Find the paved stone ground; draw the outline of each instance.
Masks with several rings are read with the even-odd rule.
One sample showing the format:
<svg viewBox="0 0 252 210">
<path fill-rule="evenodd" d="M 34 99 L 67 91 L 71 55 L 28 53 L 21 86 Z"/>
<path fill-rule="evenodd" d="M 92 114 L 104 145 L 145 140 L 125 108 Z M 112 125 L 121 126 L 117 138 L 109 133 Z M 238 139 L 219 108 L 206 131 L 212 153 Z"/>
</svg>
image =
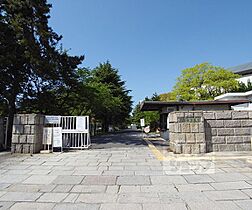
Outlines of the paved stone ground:
<svg viewBox="0 0 252 210">
<path fill-rule="evenodd" d="M 24 210 L 37 209 L 75 210 L 79 209 L 98 210 L 128 209 L 133 210 L 142 210 L 193 209 L 252 209 L 252 170 L 249 164 L 242 160 L 208 160 L 158 161 L 149 148 L 141 142 L 138 146 L 131 146 L 111 147 L 107 148 L 57 154 L 39 154 L 32 157 L 24 155 L 1 157 L 0 162 L 0 209 Z M 130 134 L 129 138 L 138 136 Z"/>
</svg>

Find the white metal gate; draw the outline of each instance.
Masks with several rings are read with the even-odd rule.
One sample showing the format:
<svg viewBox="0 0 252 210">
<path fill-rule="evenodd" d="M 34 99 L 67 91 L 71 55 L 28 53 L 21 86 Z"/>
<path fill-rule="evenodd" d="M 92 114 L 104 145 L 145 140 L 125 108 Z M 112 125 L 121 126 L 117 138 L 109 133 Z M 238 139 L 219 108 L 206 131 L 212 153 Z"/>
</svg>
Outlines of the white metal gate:
<svg viewBox="0 0 252 210">
<path fill-rule="evenodd" d="M 67 148 L 78 149 L 87 148 L 91 145 L 89 129 L 89 116 L 61 116 L 60 125 L 61 128 L 62 126 L 62 142 L 63 148 Z"/>
</svg>

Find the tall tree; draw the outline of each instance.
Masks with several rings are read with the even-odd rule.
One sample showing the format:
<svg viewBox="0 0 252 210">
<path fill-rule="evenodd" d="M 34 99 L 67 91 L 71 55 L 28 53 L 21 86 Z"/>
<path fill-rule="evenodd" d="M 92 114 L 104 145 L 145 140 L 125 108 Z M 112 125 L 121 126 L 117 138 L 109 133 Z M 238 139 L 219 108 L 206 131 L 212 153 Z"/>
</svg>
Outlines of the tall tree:
<svg viewBox="0 0 252 210">
<path fill-rule="evenodd" d="M 102 119 L 104 126 L 104 130 L 107 131 L 109 125 L 118 126 L 123 126 L 125 121 L 128 118 L 131 111 L 131 107 L 132 103 L 131 98 L 129 95 L 130 90 L 127 90 L 125 86 L 125 81 L 122 81 L 117 69 L 113 68 L 111 64 L 107 60 L 107 62 L 99 64 L 96 68 L 92 70 L 92 75 L 91 79 L 89 83 L 92 87 L 96 87 L 99 93 L 105 92 L 108 98 L 107 100 L 101 101 L 100 105 L 104 108 L 101 110 L 106 110 L 102 113 L 96 112 L 97 117 Z M 110 103 L 106 102 L 110 100 Z"/>
<path fill-rule="evenodd" d="M 1 97 L 8 101 L 8 114 L 9 116 L 8 135 L 10 139 L 12 131 L 12 123 L 17 104 L 24 98 L 28 99 L 37 96 L 50 87 L 58 87 L 62 86 L 69 87 L 75 85 L 76 78 L 75 69 L 82 61 L 84 57 L 69 56 L 66 51 L 57 48 L 58 44 L 62 37 L 58 35 L 48 26 L 49 13 L 51 6 L 44 0 L 27 0 L 23 1 L 17 0 L 2 0 L 0 3 L 0 87 Z"/>
<path fill-rule="evenodd" d="M 208 63 L 204 63 L 193 66 L 195 67 L 188 68 L 182 71 L 181 77 L 178 77 L 177 82 L 173 89 L 172 94 L 178 100 L 184 100 L 188 101 L 199 100 L 210 100 L 219 95 L 225 93 L 232 91 L 238 87 L 238 81 L 236 80 L 239 76 L 221 67 L 212 66 Z"/>
</svg>

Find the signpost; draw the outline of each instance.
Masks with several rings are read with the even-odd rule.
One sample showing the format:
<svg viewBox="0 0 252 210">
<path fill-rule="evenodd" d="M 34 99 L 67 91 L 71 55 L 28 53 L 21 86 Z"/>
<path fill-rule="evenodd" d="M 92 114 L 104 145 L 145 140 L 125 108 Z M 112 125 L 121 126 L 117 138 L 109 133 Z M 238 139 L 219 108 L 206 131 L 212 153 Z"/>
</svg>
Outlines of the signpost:
<svg viewBox="0 0 252 210">
<path fill-rule="evenodd" d="M 145 119 L 143 118 L 141 119 L 140 120 L 140 125 L 142 129 L 142 137 L 144 137 L 144 129 L 143 131 L 145 124 Z"/>
<path fill-rule="evenodd" d="M 62 151 L 62 145 L 63 147 L 62 142 L 62 128 L 60 127 L 54 127 L 52 131 L 54 132 L 52 132 L 53 136 L 53 147 L 60 147 Z"/>
<path fill-rule="evenodd" d="M 61 116 L 53 116 L 49 115 L 51 116 L 47 115 L 45 117 L 45 124 L 60 124 L 60 122 Z"/>
<path fill-rule="evenodd" d="M 141 127 L 144 127 L 145 125 L 145 119 L 143 117 L 141 120 L 140 118 L 140 123 Z"/>
</svg>

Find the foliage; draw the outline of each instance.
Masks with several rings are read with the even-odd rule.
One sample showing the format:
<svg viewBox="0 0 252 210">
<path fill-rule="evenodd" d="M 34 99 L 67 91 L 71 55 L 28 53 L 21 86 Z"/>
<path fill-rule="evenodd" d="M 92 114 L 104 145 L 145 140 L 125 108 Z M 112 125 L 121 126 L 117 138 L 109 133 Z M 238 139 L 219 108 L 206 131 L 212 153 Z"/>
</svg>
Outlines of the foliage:
<svg viewBox="0 0 252 210">
<path fill-rule="evenodd" d="M 117 69 L 113 68 L 111 64 L 107 61 L 106 63 L 98 64 L 100 65 L 91 71 L 91 77 L 88 83 L 89 86 L 94 87 L 98 95 L 97 99 L 99 100 L 94 103 L 99 106 L 96 107 L 94 106 L 95 110 L 93 112 L 96 118 L 102 121 L 104 126 L 104 130 L 108 130 L 108 126 L 111 125 L 120 127 L 125 126 L 125 121 L 129 118 L 129 114 L 131 111 L 132 102 L 131 100 L 131 96 L 128 95 L 130 91 L 126 89 L 125 85 L 125 81 L 121 80 L 120 76 Z"/>
<path fill-rule="evenodd" d="M 140 111 L 140 104 L 141 103 L 137 104 L 133 110 L 132 116 L 131 119 L 131 123 L 136 124 L 139 128 L 140 126 L 140 119 L 144 118 L 145 120 L 145 125 L 147 126 L 148 124 L 153 132 L 157 127 L 158 129 L 159 121 L 159 112 L 155 111 Z M 161 99 L 159 97 L 155 92 L 151 98 L 146 97 L 145 100 L 148 101 L 157 101 Z"/>
<path fill-rule="evenodd" d="M 177 82 L 173 89 L 173 93 L 176 97 L 177 100 L 184 100 L 188 101 L 199 100 L 211 100 L 215 97 L 221 94 L 225 93 L 230 92 L 238 87 L 238 81 L 236 80 L 239 76 L 221 67 L 212 66 L 208 63 L 203 63 L 194 66 L 194 67 L 183 70 L 181 76 L 177 80 Z"/>
<path fill-rule="evenodd" d="M 159 95 L 160 102 L 161 101 L 170 101 L 174 100 L 174 94 L 171 92 L 167 92 L 169 93 L 164 93 Z"/>
<path fill-rule="evenodd" d="M 246 84 L 242 82 L 239 82 L 239 84 L 236 90 L 235 88 L 232 92 L 244 92 L 251 91 L 252 89 L 252 83 L 250 82 L 249 82 Z"/>
</svg>

